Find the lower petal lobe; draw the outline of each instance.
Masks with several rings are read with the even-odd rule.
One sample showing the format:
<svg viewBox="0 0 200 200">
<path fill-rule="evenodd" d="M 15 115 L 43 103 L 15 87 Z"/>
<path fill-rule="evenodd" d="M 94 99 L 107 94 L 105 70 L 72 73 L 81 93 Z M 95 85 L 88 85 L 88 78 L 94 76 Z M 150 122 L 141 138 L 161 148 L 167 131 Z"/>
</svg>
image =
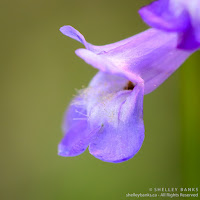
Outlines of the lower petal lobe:
<svg viewBox="0 0 200 200">
<path fill-rule="evenodd" d="M 76 156 L 84 152 L 86 149 L 89 143 L 88 144 L 87 134 L 88 136 L 87 127 L 87 121 L 79 121 L 79 122 L 73 125 L 66 133 L 64 137 L 61 141 L 58 147 L 58 154 L 61 156 L 67 156 L 65 157 L 72 156 Z"/>
<path fill-rule="evenodd" d="M 88 126 L 87 116 L 86 111 L 83 105 L 80 104 L 82 104 L 81 99 L 80 97 L 76 97 L 72 102 L 67 111 L 64 119 L 63 128 L 64 134 L 65 134 L 58 147 L 58 154 L 61 156 L 66 156 L 64 157 L 72 156 L 76 156 L 84 152 L 87 148 L 93 136 L 98 130 L 98 128 L 91 130 Z"/>
<path fill-rule="evenodd" d="M 105 121 L 102 126 L 100 130 L 96 133 L 95 138 L 89 145 L 89 150 L 92 155 L 99 159 L 107 162 L 111 162 L 115 163 L 122 162 L 131 158 L 138 152 L 142 145 L 144 138 L 143 110 L 143 101 L 144 89 L 142 86 L 136 85 L 133 90 L 128 96 L 125 101 L 121 102 L 120 100 L 121 96 L 117 96 L 115 102 L 111 101 L 106 107 L 107 111 L 112 111 L 112 107 L 115 106 L 115 110 L 117 111 L 118 117 L 117 121 Z"/>
</svg>

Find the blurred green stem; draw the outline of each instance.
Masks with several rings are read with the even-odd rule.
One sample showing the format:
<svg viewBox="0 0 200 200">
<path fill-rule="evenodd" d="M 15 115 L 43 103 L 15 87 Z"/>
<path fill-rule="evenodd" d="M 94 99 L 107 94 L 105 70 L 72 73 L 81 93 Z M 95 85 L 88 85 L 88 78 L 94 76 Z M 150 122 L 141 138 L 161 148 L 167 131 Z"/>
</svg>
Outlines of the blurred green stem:
<svg viewBox="0 0 200 200">
<path fill-rule="evenodd" d="M 199 180 L 200 160 L 199 162 L 200 154 L 200 68 L 199 64 L 200 58 L 200 52 L 197 52 L 191 56 L 185 63 L 182 67 L 181 80 L 181 100 L 180 98 L 181 104 L 181 120 L 183 129 L 181 130 L 182 135 L 183 149 L 182 153 L 183 163 L 183 182 L 185 187 L 198 187 L 200 178 Z"/>
</svg>

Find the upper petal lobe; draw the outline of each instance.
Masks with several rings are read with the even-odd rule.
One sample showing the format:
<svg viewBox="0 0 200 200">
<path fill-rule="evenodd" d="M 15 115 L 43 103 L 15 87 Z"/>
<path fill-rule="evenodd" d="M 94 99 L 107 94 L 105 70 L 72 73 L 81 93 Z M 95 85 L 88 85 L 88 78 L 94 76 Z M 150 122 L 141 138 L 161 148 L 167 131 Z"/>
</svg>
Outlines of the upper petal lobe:
<svg viewBox="0 0 200 200">
<path fill-rule="evenodd" d="M 179 34 L 178 44 L 178 48 L 188 50 L 195 50 L 200 47 L 200 11 L 199 13 L 200 5 L 200 1 L 198 0 L 158 0 L 151 3 L 151 4 L 140 9 L 139 12 L 142 18 L 146 23 L 152 27 L 166 31 L 175 32 Z"/>
</svg>

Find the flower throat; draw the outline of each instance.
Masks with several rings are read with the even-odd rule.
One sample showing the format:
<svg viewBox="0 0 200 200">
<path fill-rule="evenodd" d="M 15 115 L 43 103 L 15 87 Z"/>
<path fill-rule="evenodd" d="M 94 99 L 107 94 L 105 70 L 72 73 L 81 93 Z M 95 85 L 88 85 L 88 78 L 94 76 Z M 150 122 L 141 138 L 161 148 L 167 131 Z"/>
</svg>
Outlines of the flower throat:
<svg viewBox="0 0 200 200">
<path fill-rule="evenodd" d="M 128 81 L 126 85 L 123 89 L 126 90 L 133 90 L 134 88 L 134 84 L 130 81 Z"/>
</svg>

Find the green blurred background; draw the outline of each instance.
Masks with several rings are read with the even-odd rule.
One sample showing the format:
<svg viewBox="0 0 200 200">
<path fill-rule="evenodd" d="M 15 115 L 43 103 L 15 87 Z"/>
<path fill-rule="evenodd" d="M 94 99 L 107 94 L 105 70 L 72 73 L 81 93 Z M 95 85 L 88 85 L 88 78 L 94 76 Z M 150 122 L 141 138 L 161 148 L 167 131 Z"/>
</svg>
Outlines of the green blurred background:
<svg viewBox="0 0 200 200">
<path fill-rule="evenodd" d="M 144 117 L 146 132 L 146 137 L 142 148 L 134 158 L 124 163 L 115 164 L 102 162 L 90 155 L 87 151 L 78 157 L 66 158 L 57 156 L 57 146 L 62 137 L 61 124 L 64 112 L 73 95 L 76 94 L 75 89 L 86 85 L 97 71 L 73 54 L 75 49 L 82 47 L 79 43 L 61 34 L 58 29 L 64 25 L 71 25 L 80 30 L 91 43 L 100 45 L 117 41 L 126 38 L 146 29 L 147 27 L 142 21 L 137 13 L 137 9 L 151 1 L 146 0 L 108 1 L 76 0 L 72 1 L 66 0 L 49 1 L 41 0 L 29 0 L 7 1 L 3 0 L 0 4 L 1 10 L 1 71 L 0 75 L 1 99 L 0 109 L 1 113 L 1 128 L 0 151 L 1 155 L 0 184 L 0 200 L 65 200 L 90 199 L 121 200 L 126 199 L 126 193 L 148 193 L 149 188 L 158 187 L 199 187 L 199 146 L 200 142 L 199 133 L 200 103 L 199 84 L 199 52 L 192 55 L 182 67 L 154 92 L 146 96 L 144 100 Z"/>
</svg>

